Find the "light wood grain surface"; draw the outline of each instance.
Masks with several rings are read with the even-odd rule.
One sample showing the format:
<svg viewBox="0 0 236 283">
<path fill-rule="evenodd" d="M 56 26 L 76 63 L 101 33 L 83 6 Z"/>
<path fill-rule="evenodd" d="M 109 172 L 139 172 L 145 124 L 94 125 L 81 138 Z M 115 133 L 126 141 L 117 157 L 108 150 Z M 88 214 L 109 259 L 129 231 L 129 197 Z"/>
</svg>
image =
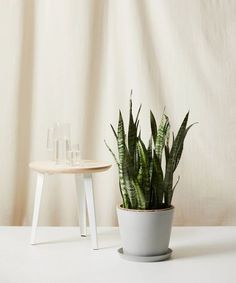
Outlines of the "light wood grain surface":
<svg viewBox="0 0 236 283">
<path fill-rule="evenodd" d="M 51 161 L 36 161 L 29 163 L 29 167 L 35 171 L 42 173 L 55 174 L 59 173 L 68 174 L 77 174 L 96 173 L 106 171 L 111 167 L 111 164 L 110 164 L 106 162 L 93 160 L 81 160 L 79 164 L 74 166 L 69 165 L 65 164 L 56 164 L 55 162 Z"/>
</svg>

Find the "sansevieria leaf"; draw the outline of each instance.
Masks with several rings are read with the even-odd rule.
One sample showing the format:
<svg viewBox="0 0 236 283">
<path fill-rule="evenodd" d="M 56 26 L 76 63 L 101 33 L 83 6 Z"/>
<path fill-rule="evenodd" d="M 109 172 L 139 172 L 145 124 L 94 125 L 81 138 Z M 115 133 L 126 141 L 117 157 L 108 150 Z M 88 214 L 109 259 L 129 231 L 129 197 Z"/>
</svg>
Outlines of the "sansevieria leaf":
<svg viewBox="0 0 236 283">
<path fill-rule="evenodd" d="M 151 130 L 154 143 L 154 145 L 156 144 L 157 134 L 157 126 L 155 118 L 151 110 L 150 113 L 150 118 Z"/>
<path fill-rule="evenodd" d="M 181 155 L 183 147 L 184 140 L 187 132 L 186 131 L 187 124 L 189 115 L 189 111 L 185 117 L 180 127 L 176 137 L 173 142 L 168 161 L 166 167 L 166 172 L 164 181 L 165 199 L 165 203 L 168 207 L 169 206 L 171 201 L 173 192 L 172 193 L 173 181 L 173 174 L 176 168 L 176 164 L 178 164 L 178 159 Z"/>
<path fill-rule="evenodd" d="M 143 142 L 139 138 L 138 145 L 138 149 L 140 161 L 140 167 L 138 177 L 138 181 L 140 185 L 141 186 L 142 186 L 143 193 L 145 196 L 146 207 L 149 207 L 150 203 L 150 194 L 151 190 L 149 172 L 149 165 L 148 152 Z"/>
<path fill-rule="evenodd" d="M 130 98 L 129 119 L 127 130 L 127 136 L 125 130 L 124 123 L 121 111 L 119 113 L 118 127 L 116 131 L 111 124 L 112 130 L 116 140 L 118 149 L 118 155 L 115 154 L 105 141 L 106 146 L 112 155 L 118 167 L 119 173 L 119 185 L 124 208 L 135 209 L 154 209 L 167 208 L 171 206 L 173 194 L 179 181 L 179 177 L 173 186 L 174 173 L 178 165 L 182 155 L 185 138 L 189 130 L 193 125 L 188 126 L 189 111 L 185 116 L 176 136 L 172 132 L 172 142 L 169 143 L 170 131 L 170 125 L 168 115 L 163 114 L 158 128 L 155 117 L 151 110 L 150 114 L 151 137 L 146 147 L 141 136 L 141 132 L 139 120 L 139 116 L 141 109 L 141 104 L 134 119 L 133 112 L 132 97 Z"/>
<path fill-rule="evenodd" d="M 126 147 L 125 142 L 125 133 L 123 119 L 121 112 L 119 112 L 119 116 L 118 129 L 117 138 L 118 148 L 119 162 L 120 166 L 119 167 L 119 174 L 120 186 L 120 190 L 122 195 L 123 201 L 124 202 L 123 205 L 125 208 L 130 208 L 131 203 L 129 198 L 128 189 L 126 183 L 127 183 L 125 179 L 127 175 L 127 173 L 125 169 L 126 168 L 125 151 Z"/>
<path fill-rule="evenodd" d="M 168 132 L 169 134 L 169 120 L 168 118 L 164 113 L 161 120 L 161 122 L 157 131 L 157 133 L 155 145 L 155 150 L 158 158 L 161 163 L 162 158 L 162 154 L 165 144 L 167 137 Z"/>
<path fill-rule="evenodd" d="M 128 147 L 132 164 L 134 165 L 135 161 L 135 154 L 137 139 L 137 129 L 133 119 L 132 108 L 132 101 L 130 98 L 130 111 L 129 120 L 128 137 Z"/>
</svg>

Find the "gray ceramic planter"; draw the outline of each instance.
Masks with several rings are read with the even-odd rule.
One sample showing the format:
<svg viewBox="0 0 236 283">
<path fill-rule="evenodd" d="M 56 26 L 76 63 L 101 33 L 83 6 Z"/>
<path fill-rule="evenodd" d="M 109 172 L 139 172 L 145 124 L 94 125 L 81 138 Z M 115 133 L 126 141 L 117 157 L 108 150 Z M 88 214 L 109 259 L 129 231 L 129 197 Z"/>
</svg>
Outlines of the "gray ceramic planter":
<svg viewBox="0 0 236 283">
<path fill-rule="evenodd" d="M 172 225 L 173 214 L 174 212 L 174 207 L 166 209 L 152 210 L 141 210 L 125 209 L 121 207 L 117 207 L 117 211 L 120 233 L 123 249 L 124 254 L 136 256 L 150 257 L 165 254 L 168 250 Z"/>
</svg>

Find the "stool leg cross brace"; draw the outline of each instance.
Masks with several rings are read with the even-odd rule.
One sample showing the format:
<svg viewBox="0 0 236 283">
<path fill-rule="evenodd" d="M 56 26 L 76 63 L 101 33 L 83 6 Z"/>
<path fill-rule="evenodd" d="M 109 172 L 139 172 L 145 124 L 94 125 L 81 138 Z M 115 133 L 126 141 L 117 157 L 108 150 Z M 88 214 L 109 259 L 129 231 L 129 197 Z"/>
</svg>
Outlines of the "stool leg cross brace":
<svg viewBox="0 0 236 283">
<path fill-rule="evenodd" d="M 81 236 L 86 236 L 86 203 L 87 203 L 89 223 L 90 227 L 92 244 L 93 249 L 98 249 L 97 231 L 96 222 L 95 208 L 93 191 L 92 178 L 92 174 L 83 174 L 83 182 L 80 182 L 80 177 L 77 175 L 75 175 L 75 181 L 79 207 L 79 217 Z M 36 230 L 37 229 L 39 216 L 41 199 L 42 195 L 44 179 L 45 179 L 45 174 L 39 173 L 37 175 L 36 191 L 35 194 L 34 208 L 32 225 L 31 238 L 31 245 L 35 244 Z"/>
</svg>

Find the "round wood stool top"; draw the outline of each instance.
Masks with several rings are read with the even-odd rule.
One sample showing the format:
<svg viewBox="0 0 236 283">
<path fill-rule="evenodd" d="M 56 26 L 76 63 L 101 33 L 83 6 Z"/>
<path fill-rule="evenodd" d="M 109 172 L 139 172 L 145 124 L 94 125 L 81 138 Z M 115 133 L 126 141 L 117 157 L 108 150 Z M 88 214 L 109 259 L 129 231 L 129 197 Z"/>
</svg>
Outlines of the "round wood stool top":
<svg viewBox="0 0 236 283">
<path fill-rule="evenodd" d="M 111 166 L 111 164 L 105 162 L 92 160 L 81 160 L 79 164 L 74 166 L 72 166 L 68 164 L 56 164 L 55 162 L 51 161 L 39 161 L 31 162 L 29 165 L 30 168 L 38 172 L 42 173 L 57 174 L 55 173 L 72 174 L 87 174 L 102 172 L 108 170 Z"/>
</svg>

